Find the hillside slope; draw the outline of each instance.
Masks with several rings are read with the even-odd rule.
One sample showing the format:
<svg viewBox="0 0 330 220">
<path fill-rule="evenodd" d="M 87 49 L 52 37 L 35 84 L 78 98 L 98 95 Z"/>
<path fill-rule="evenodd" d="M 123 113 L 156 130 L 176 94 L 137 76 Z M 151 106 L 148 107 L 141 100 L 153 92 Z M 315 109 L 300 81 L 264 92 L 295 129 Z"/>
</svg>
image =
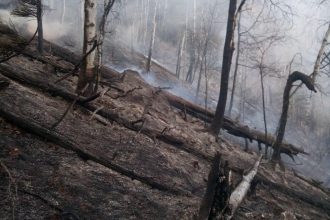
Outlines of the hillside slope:
<svg viewBox="0 0 330 220">
<path fill-rule="evenodd" d="M 76 57 L 67 51 L 45 45 L 52 51 L 47 51 L 43 57 L 38 56 L 32 44 L 23 54 L 0 65 L 0 79 L 9 82 L 9 86 L 0 87 L 0 156 L 1 160 L 0 175 L 0 196 L 5 199 L 0 201 L 0 218 L 9 219 L 14 215 L 19 219 L 71 219 L 75 216 L 79 219 L 192 219 L 198 209 L 206 187 L 206 182 L 212 159 L 216 152 L 220 152 L 223 160 L 228 160 L 231 168 L 234 172 L 234 183 L 239 183 L 243 172 L 251 167 L 258 156 L 253 153 L 246 153 L 224 139 L 221 144 L 214 141 L 214 137 L 205 132 L 204 122 L 190 116 L 171 106 L 163 89 L 150 86 L 136 72 L 128 70 L 122 75 L 108 68 L 103 68 L 102 96 L 89 102 L 80 97 L 73 109 L 56 128 L 52 129 L 52 125 L 61 118 L 65 110 L 75 98 L 76 77 L 71 77 L 57 84 L 53 83 L 73 68 Z M 274 171 L 267 162 L 263 162 L 256 178 L 258 183 L 255 194 L 248 197 L 237 212 L 236 219 L 279 219 L 290 215 L 298 219 L 329 219 L 330 209 L 329 194 L 295 176 L 292 171 Z"/>
</svg>

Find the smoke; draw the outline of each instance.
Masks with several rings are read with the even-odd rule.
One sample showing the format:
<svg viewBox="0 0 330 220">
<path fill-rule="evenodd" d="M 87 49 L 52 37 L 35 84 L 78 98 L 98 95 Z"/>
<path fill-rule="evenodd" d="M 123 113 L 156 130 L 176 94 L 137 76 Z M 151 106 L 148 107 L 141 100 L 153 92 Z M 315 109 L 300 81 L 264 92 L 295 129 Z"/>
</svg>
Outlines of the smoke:
<svg viewBox="0 0 330 220">
<path fill-rule="evenodd" d="M 312 72 L 314 63 L 326 29 L 326 22 L 330 22 L 329 4 L 319 5 L 317 1 L 303 0 L 274 0 L 275 5 L 271 5 L 269 0 L 265 6 L 262 0 L 247 1 L 246 9 L 242 14 L 242 32 L 249 30 L 242 38 L 240 65 L 238 71 L 237 87 L 235 95 L 234 107 L 232 116 L 254 128 L 263 130 L 263 120 L 261 98 L 260 74 L 257 67 L 262 55 L 261 50 L 271 43 L 269 39 L 262 43 L 255 43 L 272 35 L 281 39 L 272 43 L 265 53 L 263 64 L 268 68 L 265 75 L 267 125 L 269 133 L 275 134 L 282 104 L 282 96 L 287 77 L 290 72 L 297 70 L 308 74 Z M 202 46 L 208 24 L 212 20 L 211 42 L 208 48 L 207 61 L 208 67 L 207 71 L 209 89 L 208 94 L 208 108 L 214 108 L 218 97 L 223 44 L 225 36 L 228 5 L 229 0 L 196 0 L 196 8 L 193 0 L 158 0 L 156 39 L 153 54 L 154 61 L 159 63 L 167 69 L 175 73 L 179 46 L 183 32 L 187 34 L 182 58 L 180 79 L 184 81 L 188 70 L 192 46 Z M 191 86 L 186 83 L 170 80 L 160 80 L 157 73 L 144 74 L 144 63 L 140 61 L 147 53 L 150 41 L 153 14 L 155 5 L 153 0 L 123 0 L 117 2 L 109 19 L 108 31 L 112 33 L 107 35 L 105 45 L 104 63 L 122 72 L 127 68 L 135 70 L 150 84 L 163 87 L 171 87 L 171 92 L 184 98 L 204 105 L 205 91 L 205 78 L 203 74 L 199 96 L 195 97 L 195 89 L 199 72 L 199 67 L 195 73 L 196 77 Z M 327 95 L 330 91 L 329 84 L 330 80 L 324 73 L 317 78 L 318 88 L 322 88 L 322 92 L 312 96 L 303 86 L 291 100 L 290 116 L 285 139 L 311 153 L 309 157 L 298 158 L 304 165 L 293 167 L 299 169 L 309 175 L 320 178 L 325 181 L 330 180 L 330 174 L 325 170 L 329 167 L 330 131 L 330 116 L 327 111 L 330 107 L 330 100 Z M 44 34 L 46 39 L 80 52 L 82 47 L 83 5 L 83 0 L 73 0 L 65 1 L 49 0 L 44 2 L 47 6 L 44 15 Z M 23 30 L 33 33 L 36 27 L 36 22 L 10 17 L 9 12 L 1 11 L 2 20 L 10 18 Z M 101 14 L 104 1 L 99 0 L 98 7 Z M 215 15 L 211 18 L 212 9 L 215 9 Z M 191 41 L 192 36 L 195 40 L 194 45 Z M 253 40 L 251 36 L 259 36 Z M 235 140 L 242 144 L 242 140 Z M 237 40 L 237 31 L 234 38 Z"/>
</svg>

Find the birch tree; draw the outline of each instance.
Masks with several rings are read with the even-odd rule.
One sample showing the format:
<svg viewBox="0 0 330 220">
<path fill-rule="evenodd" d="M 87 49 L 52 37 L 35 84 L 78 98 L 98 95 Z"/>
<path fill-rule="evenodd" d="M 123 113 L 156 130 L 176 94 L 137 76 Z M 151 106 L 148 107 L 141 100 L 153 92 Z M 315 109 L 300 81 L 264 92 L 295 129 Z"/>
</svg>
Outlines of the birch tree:
<svg viewBox="0 0 330 220">
<path fill-rule="evenodd" d="M 96 42 L 96 26 L 97 4 L 97 0 L 85 0 L 84 7 L 84 31 L 83 50 L 83 54 L 90 52 L 89 54 L 85 59 L 83 63 L 82 68 L 80 72 L 79 77 L 77 88 L 77 93 L 81 93 L 84 88 L 87 87 L 85 95 L 89 95 L 93 92 L 94 88 L 95 72 L 95 60 L 96 54 L 95 47 L 93 50 L 93 47 Z"/>
<path fill-rule="evenodd" d="M 96 24 L 97 10 L 97 0 L 85 0 L 84 5 L 84 33 L 83 50 L 84 58 L 82 66 L 80 73 L 77 87 L 76 91 L 78 94 L 85 93 L 82 95 L 88 96 L 97 91 L 98 85 L 99 74 L 97 74 L 102 62 L 102 46 L 104 38 L 105 33 L 106 33 L 105 29 L 107 18 L 116 0 L 109 0 L 104 2 L 104 12 L 101 19 L 98 31 Z"/>
</svg>

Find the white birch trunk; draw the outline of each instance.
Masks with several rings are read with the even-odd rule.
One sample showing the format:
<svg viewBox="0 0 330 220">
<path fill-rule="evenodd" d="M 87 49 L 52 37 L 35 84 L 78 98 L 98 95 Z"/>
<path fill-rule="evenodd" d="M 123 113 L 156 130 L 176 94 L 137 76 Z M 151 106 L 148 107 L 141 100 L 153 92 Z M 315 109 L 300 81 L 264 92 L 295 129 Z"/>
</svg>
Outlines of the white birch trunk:
<svg viewBox="0 0 330 220">
<path fill-rule="evenodd" d="M 258 171 L 259 166 L 262 158 L 262 156 L 260 156 L 256 162 L 253 167 L 248 174 L 243 176 L 243 180 L 241 182 L 232 193 L 229 200 L 228 206 L 231 212 L 228 216 L 225 217 L 226 220 L 228 220 L 232 219 L 234 214 L 236 210 L 239 206 L 245 197 L 251 185 L 251 183 Z"/>
<path fill-rule="evenodd" d="M 85 4 L 84 7 L 85 11 L 84 30 L 83 53 L 84 54 L 86 54 L 93 48 L 94 42 L 96 39 L 96 24 L 97 4 L 97 0 L 85 0 Z M 86 58 L 79 76 L 79 81 L 78 83 L 77 92 L 80 92 L 87 84 L 89 88 L 87 91 L 91 89 L 91 86 L 93 86 L 93 82 L 95 74 L 95 63 L 94 63 L 96 55 L 96 50 L 95 50 L 89 54 Z"/>
</svg>

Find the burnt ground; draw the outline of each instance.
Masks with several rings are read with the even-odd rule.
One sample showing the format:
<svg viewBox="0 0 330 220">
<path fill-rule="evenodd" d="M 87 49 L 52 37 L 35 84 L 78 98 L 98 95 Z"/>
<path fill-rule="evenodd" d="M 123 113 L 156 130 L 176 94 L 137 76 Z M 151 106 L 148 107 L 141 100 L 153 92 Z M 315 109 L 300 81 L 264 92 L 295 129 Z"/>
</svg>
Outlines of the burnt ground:
<svg viewBox="0 0 330 220">
<path fill-rule="evenodd" d="M 137 72 L 127 70 L 123 78 L 119 79 L 121 75 L 110 69 L 103 68 L 103 79 L 100 91 L 107 91 L 104 95 L 88 103 L 81 99 L 55 129 L 50 128 L 59 119 L 75 97 L 74 93 L 77 77 L 71 77 L 57 84 L 53 83 L 73 67 L 74 57 L 66 56 L 69 52 L 53 49 L 45 53 L 43 57 L 38 56 L 30 47 L 26 53 L 0 65 L 0 79 L 9 80 L 10 86 L 0 89 L 0 198 L 0 219 L 70 219 L 111 219 L 192 219 L 198 209 L 204 193 L 212 158 L 218 150 L 221 154 L 223 160 L 227 160 L 234 173 L 235 185 L 239 182 L 243 172 L 249 169 L 258 157 L 256 153 L 242 151 L 240 147 L 223 140 L 220 144 L 215 141 L 213 136 L 205 132 L 205 123 L 184 113 L 170 105 L 163 90 L 148 85 Z M 328 193 L 295 176 L 291 170 L 274 170 L 267 161 L 263 161 L 257 176 L 256 191 L 247 197 L 236 214 L 235 219 L 330 219 L 330 197 Z M 64 59 L 57 55 L 62 54 Z"/>
</svg>

